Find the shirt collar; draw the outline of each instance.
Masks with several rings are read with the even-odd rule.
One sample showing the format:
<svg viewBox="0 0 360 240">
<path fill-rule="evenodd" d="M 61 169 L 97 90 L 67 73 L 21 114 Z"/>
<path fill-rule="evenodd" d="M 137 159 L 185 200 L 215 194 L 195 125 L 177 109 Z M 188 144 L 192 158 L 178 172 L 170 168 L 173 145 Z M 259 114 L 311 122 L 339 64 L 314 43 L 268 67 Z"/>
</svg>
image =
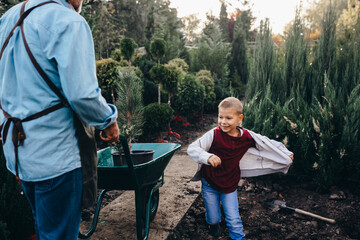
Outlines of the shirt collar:
<svg viewBox="0 0 360 240">
<path fill-rule="evenodd" d="M 73 9 L 69 3 L 68 4 L 67 0 L 52 0 L 56 2 L 57 2 L 65 7 L 73 10 Z M 50 0 L 30 0 L 29 3 L 30 3 L 29 6 L 32 5 L 30 6 L 34 6 L 40 3 L 42 3 Z"/>
</svg>

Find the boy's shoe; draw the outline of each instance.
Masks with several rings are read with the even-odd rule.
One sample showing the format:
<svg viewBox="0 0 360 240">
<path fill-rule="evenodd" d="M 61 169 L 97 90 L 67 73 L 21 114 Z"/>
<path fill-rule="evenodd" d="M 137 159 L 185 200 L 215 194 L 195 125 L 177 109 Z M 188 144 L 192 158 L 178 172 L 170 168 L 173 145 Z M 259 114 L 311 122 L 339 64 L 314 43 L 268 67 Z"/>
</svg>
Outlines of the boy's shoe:
<svg viewBox="0 0 360 240">
<path fill-rule="evenodd" d="M 221 235 L 221 231 L 220 224 L 218 223 L 216 224 L 210 225 L 210 235 L 214 236 L 215 237 L 219 237 Z"/>
</svg>

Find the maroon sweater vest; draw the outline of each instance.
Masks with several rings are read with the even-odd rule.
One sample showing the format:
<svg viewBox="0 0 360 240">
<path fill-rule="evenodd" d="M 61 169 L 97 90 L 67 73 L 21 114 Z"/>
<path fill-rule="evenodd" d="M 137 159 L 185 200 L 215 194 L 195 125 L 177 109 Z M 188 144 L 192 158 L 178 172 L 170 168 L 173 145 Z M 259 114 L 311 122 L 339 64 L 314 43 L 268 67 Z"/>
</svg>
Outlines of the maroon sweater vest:
<svg viewBox="0 0 360 240">
<path fill-rule="evenodd" d="M 221 165 L 215 168 L 210 165 L 203 165 L 201 170 L 202 176 L 215 190 L 225 193 L 230 193 L 236 190 L 238 183 L 240 179 L 240 170 L 239 163 L 241 159 L 248 149 L 255 146 L 255 143 L 248 131 L 246 129 L 242 129 L 243 133 L 241 137 L 234 137 L 229 135 L 221 130 L 218 126 L 214 131 L 214 139 L 210 148 L 209 152 L 214 154 L 218 156 L 221 160 Z"/>
</svg>

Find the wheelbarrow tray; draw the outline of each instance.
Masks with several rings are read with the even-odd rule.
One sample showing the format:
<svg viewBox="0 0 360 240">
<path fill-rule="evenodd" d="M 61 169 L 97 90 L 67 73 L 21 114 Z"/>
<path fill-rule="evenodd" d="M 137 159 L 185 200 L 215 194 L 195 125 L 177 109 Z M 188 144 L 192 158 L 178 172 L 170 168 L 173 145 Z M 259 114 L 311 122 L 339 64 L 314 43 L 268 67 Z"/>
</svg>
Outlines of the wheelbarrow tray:
<svg viewBox="0 0 360 240">
<path fill-rule="evenodd" d="M 132 150 L 154 150 L 154 155 L 153 160 L 142 164 L 134 165 L 134 170 L 136 174 L 138 183 L 141 188 L 148 185 L 155 185 L 162 175 L 172 156 L 181 146 L 180 144 L 170 143 L 132 143 Z M 134 190 L 136 187 L 136 182 L 128 166 L 114 166 L 110 148 L 106 148 L 98 151 L 98 189 L 125 190 Z"/>
</svg>

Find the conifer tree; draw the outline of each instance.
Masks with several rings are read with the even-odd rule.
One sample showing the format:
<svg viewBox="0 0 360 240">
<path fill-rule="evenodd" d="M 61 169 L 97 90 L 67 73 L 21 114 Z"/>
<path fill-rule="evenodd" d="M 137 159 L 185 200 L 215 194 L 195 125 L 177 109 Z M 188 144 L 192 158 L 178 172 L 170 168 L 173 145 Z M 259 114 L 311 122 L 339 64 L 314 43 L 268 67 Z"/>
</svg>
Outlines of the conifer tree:
<svg viewBox="0 0 360 240">
<path fill-rule="evenodd" d="M 307 74 L 309 66 L 308 59 L 308 44 L 305 38 L 305 33 L 302 21 L 300 17 L 300 12 L 301 11 L 297 10 L 294 22 L 291 30 L 288 34 L 286 41 L 285 53 L 284 72 L 284 79 L 286 98 L 290 97 L 291 93 L 298 93 L 302 96 L 292 96 L 295 97 L 300 97 L 306 100 L 306 102 L 311 102 L 312 98 L 312 87 L 309 83 L 307 78 Z"/>
<path fill-rule="evenodd" d="M 255 96 L 262 98 L 264 97 L 267 86 L 269 84 L 280 93 L 282 92 L 282 88 L 278 88 L 278 86 L 274 80 L 275 63 L 276 58 L 275 57 L 274 46 L 269 25 L 269 21 L 268 18 L 265 22 L 261 21 L 259 32 L 257 36 L 256 41 L 253 58 L 251 66 L 249 82 L 247 88 L 247 98 L 250 99 Z"/>
<path fill-rule="evenodd" d="M 227 41 L 229 40 L 229 36 L 228 21 L 229 23 L 228 15 L 225 3 L 226 2 L 222 1 L 221 6 L 219 19 L 219 23 L 221 31 L 223 35 L 223 38 Z"/>
<path fill-rule="evenodd" d="M 239 76 L 241 83 L 246 84 L 248 81 L 249 75 L 247 50 L 246 29 L 244 28 L 244 24 L 241 19 L 239 15 L 235 24 L 234 34 L 230 56 L 230 61 L 229 65 L 230 75 L 233 76 L 232 86 L 233 88 L 238 88 L 242 85 L 235 81 L 233 81 L 237 79 L 234 76 Z"/>
<path fill-rule="evenodd" d="M 162 39 L 155 39 L 151 41 L 150 46 L 150 52 L 153 57 L 153 58 L 157 60 L 157 66 L 153 66 L 158 70 L 154 70 L 152 75 L 152 79 L 158 84 L 158 104 L 162 103 L 161 102 L 161 84 L 165 79 L 167 75 L 168 74 L 161 74 L 159 73 L 164 72 L 164 69 L 160 67 L 160 62 L 161 58 L 165 55 L 166 49 L 166 42 Z M 156 73 L 158 73 L 159 74 L 154 74 Z"/>
<path fill-rule="evenodd" d="M 327 74 L 331 83 L 334 84 L 335 89 L 340 85 L 334 82 L 336 70 L 336 16 L 335 11 L 332 5 L 330 4 L 325 13 L 322 22 L 322 33 L 315 53 L 314 64 L 314 75 L 312 84 L 314 91 L 315 91 L 313 95 L 319 99 L 324 95 L 324 74 Z"/>
</svg>

